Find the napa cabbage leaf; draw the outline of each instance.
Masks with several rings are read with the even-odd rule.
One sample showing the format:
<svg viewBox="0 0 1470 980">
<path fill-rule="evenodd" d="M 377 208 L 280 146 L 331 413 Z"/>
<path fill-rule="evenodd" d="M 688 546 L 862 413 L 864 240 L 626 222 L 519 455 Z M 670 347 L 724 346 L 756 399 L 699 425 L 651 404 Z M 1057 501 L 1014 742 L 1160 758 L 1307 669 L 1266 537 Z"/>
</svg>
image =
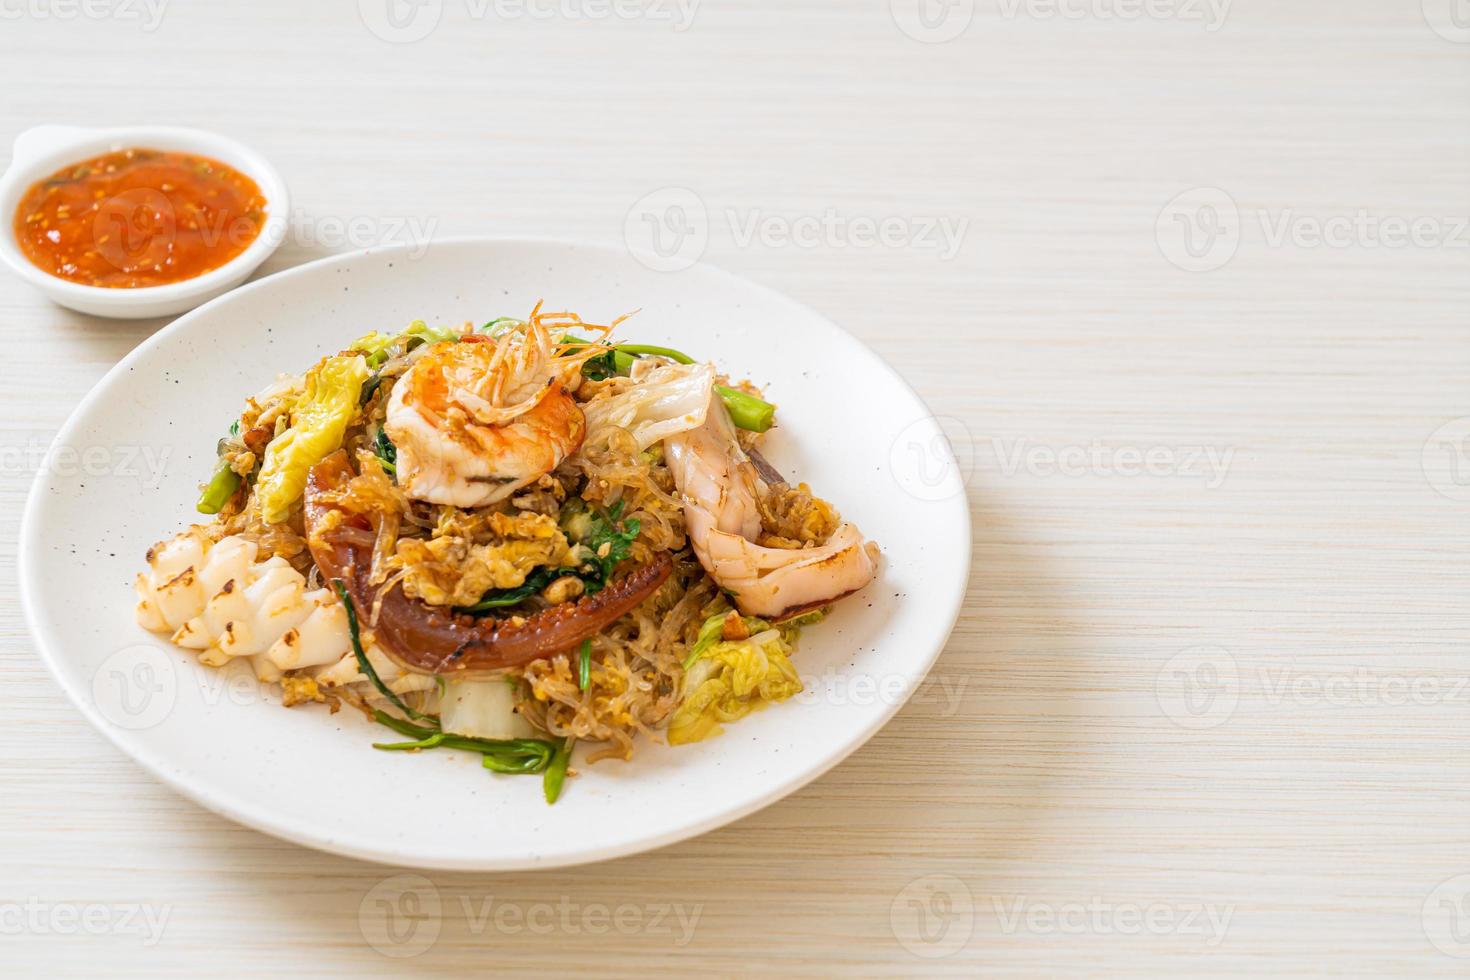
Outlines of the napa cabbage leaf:
<svg viewBox="0 0 1470 980">
<path fill-rule="evenodd" d="M 269 523 L 279 523 L 288 519 L 292 507 L 302 496 L 310 468 L 341 447 L 345 431 L 358 409 L 361 390 L 369 372 L 364 355 L 352 354 L 326 358 L 306 375 L 304 391 L 291 409 L 289 426 L 272 440 L 266 448 L 256 487 L 262 518 Z"/>
<path fill-rule="evenodd" d="M 669 725 L 667 735 L 670 744 L 685 744 L 699 741 L 720 734 L 721 724 L 733 722 L 769 704 L 785 700 L 802 691 L 802 683 L 790 658 L 794 648 L 782 630 L 768 627 L 743 640 L 720 640 L 716 627 L 728 613 L 718 613 L 706 620 L 695 646 L 698 656 L 685 673 L 684 696 Z M 765 624 L 758 620 L 746 619 L 747 623 Z"/>
</svg>

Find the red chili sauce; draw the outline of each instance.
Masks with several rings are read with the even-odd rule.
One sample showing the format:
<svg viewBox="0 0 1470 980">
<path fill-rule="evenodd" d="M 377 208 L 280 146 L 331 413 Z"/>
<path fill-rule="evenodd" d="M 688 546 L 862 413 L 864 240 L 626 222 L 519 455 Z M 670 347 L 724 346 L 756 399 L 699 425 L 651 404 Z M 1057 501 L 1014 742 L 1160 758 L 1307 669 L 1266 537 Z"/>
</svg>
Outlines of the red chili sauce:
<svg viewBox="0 0 1470 980">
<path fill-rule="evenodd" d="M 186 280 L 220 267 L 243 252 L 261 234 L 268 204 L 253 179 L 214 159 L 188 154 L 137 148 L 115 152 L 69 166 L 32 185 L 23 196 L 14 217 L 15 238 L 26 257 L 44 272 L 84 285 L 117 288 L 157 286 Z"/>
</svg>

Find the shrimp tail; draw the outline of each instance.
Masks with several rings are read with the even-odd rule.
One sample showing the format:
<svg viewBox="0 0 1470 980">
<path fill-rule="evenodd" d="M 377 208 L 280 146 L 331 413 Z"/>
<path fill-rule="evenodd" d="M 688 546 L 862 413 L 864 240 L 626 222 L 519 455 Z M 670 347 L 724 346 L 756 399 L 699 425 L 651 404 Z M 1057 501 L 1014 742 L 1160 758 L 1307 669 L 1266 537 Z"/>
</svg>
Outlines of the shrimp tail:
<svg viewBox="0 0 1470 980">
<path fill-rule="evenodd" d="M 310 551 L 324 578 L 341 580 L 355 607 L 366 617 L 376 609 L 371 625 L 375 645 L 407 671 L 464 678 L 504 670 L 572 649 L 642 603 L 662 585 L 672 571 L 672 559 L 666 553 L 595 593 L 572 603 L 559 604 L 527 618 L 478 618 L 427 604 L 407 596 L 398 581 L 384 587 L 370 582 L 372 541 L 364 520 L 339 509 L 331 495 L 354 475 L 345 453 L 340 451 L 311 469 L 306 492 L 306 523 Z"/>
</svg>

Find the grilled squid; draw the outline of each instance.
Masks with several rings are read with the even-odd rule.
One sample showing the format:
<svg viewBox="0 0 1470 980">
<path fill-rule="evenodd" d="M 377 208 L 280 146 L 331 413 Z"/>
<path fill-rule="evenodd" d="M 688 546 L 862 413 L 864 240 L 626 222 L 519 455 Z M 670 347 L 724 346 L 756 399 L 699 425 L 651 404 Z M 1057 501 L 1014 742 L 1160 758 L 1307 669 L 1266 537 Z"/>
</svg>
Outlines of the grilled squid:
<svg viewBox="0 0 1470 980">
<path fill-rule="evenodd" d="M 876 573 L 877 545 L 865 540 L 856 526 L 844 522 L 820 545 L 796 549 L 764 547 L 756 543 L 762 531 L 758 497 L 766 488 L 756 466 L 739 445 L 729 414 L 721 400 L 713 398 L 703 424 L 664 440 L 667 463 L 682 497 L 690 542 L 702 565 L 719 586 L 732 594 L 744 614 L 780 620 L 827 604 L 867 586 Z"/>
<path fill-rule="evenodd" d="M 195 651 L 200 662 L 217 668 L 240 658 L 248 661 L 260 680 L 275 683 L 288 671 L 310 670 L 321 684 L 338 686 L 363 682 L 351 645 L 345 609 L 329 588 L 308 589 L 305 578 L 280 556 L 258 561 L 258 545 L 242 537 L 228 536 L 216 540 L 198 525 L 149 550 L 147 569 L 135 576 L 136 620 L 146 630 L 170 633 L 171 643 Z M 404 672 L 370 642 L 364 654 L 390 688 L 400 694 L 432 686 L 432 680 Z"/>
<path fill-rule="evenodd" d="M 401 667 L 413 672 L 461 677 L 504 670 L 572 649 L 639 605 L 660 587 L 672 571 L 672 560 L 666 553 L 591 596 L 555 606 L 527 618 L 476 618 L 409 598 L 397 582 L 382 587 L 371 582 L 372 535 L 365 520 L 339 509 L 333 495 L 354 476 L 345 453 L 338 452 L 311 470 L 306 491 L 307 535 L 312 556 L 325 580 L 340 579 L 358 611 L 371 626 L 373 642 Z"/>
</svg>

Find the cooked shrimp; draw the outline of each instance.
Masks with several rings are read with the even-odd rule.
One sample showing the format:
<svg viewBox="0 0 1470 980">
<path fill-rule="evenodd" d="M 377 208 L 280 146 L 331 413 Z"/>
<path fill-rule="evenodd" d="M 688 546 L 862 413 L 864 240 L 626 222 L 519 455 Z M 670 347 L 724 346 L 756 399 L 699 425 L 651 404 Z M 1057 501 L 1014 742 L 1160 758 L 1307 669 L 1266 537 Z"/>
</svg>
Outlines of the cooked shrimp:
<svg viewBox="0 0 1470 980">
<path fill-rule="evenodd" d="M 740 447 L 728 413 L 719 399 L 713 398 L 703 425 L 665 440 L 666 461 L 683 498 L 689 540 L 702 565 L 719 586 L 733 594 L 742 613 L 778 620 L 828 603 L 865 587 L 876 574 L 877 545 L 867 541 L 852 523 L 841 523 L 823 544 L 804 548 L 768 548 L 755 543 L 762 531 L 759 500 L 765 488 L 752 463 Z"/>
<path fill-rule="evenodd" d="M 384 428 L 397 449 L 397 476 L 411 498 L 471 509 L 500 501 L 552 470 L 580 446 L 587 427 L 583 413 L 565 387 L 580 368 L 582 358 L 555 356 L 556 348 L 534 317 L 526 329 L 495 338 L 479 335 L 439 343 L 420 355 L 392 390 Z"/>
</svg>

